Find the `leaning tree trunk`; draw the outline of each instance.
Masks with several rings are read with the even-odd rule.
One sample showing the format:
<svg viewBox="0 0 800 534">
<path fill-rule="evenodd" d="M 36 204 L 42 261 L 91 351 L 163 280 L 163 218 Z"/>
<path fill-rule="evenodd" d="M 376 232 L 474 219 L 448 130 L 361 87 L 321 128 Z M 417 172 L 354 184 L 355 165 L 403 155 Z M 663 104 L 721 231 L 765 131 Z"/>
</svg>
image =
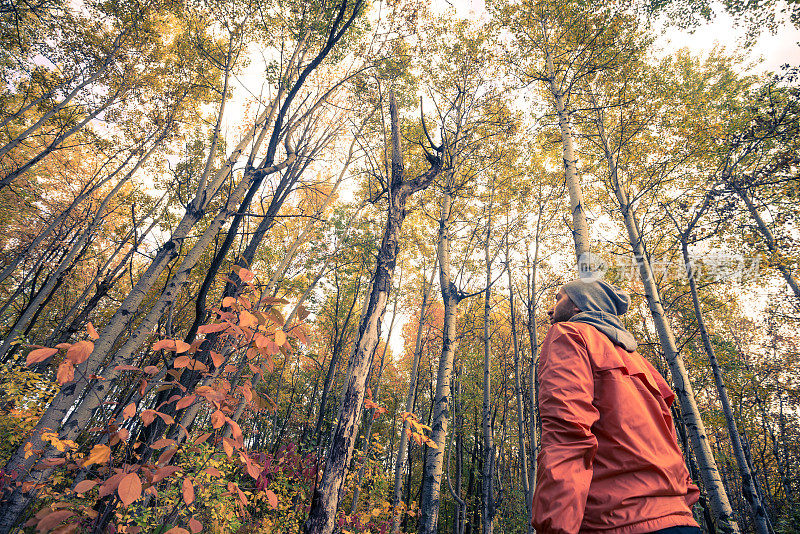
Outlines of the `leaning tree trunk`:
<svg viewBox="0 0 800 534">
<path fill-rule="evenodd" d="M 690 287 L 695 314 L 704 349 L 711 365 L 715 384 L 722 406 L 735 458 L 738 465 L 742 481 L 744 496 L 750 506 L 757 534 L 771 534 L 765 510 L 755 486 L 755 481 L 747 461 L 728 396 L 721 371 L 707 331 L 700 304 L 694 273 L 689 254 L 687 239 L 682 235 L 681 240 L 681 246 Z"/>
<path fill-rule="evenodd" d="M 441 170 L 442 162 L 440 155 L 428 155 L 431 166 L 427 172 L 413 179 L 405 179 L 401 151 L 398 114 L 393 91 L 390 95 L 390 107 L 392 142 L 392 165 L 388 196 L 389 205 L 384 234 L 378 253 L 376 268 L 366 312 L 362 318 L 350 373 L 345 386 L 336 426 L 332 432 L 331 443 L 321 482 L 315 490 L 309 515 L 304 527 L 306 534 L 327 534 L 332 533 L 342 485 L 353 448 L 360 420 L 367 378 L 375 348 L 379 340 L 380 324 L 385 310 L 397 257 L 400 232 L 405 217 L 407 200 L 414 193 L 428 187 Z"/>
<path fill-rule="evenodd" d="M 744 202 L 750 213 L 770 252 L 774 255 L 780 254 L 775 238 L 764 220 L 759 213 L 757 208 L 745 189 L 737 185 L 735 189 L 737 193 Z M 780 272 L 798 300 L 800 300 L 800 286 L 794 277 L 789 266 L 778 260 L 777 267 Z"/>
<path fill-rule="evenodd" d="M 367 425 L 364 431 L 364 445 L 363 460 L 357 474 L 353 494 L 351 509 L 351 515 L 356 514 L 358 509 L 358 505 L 361 487 L 365 473 L 372 442 L 372 435 L 371 431 L 375 418 L 375 408 L 371 408 L 368 413 L 368 420 Z M 395 296 L 392 315 L 387 334 L 387 341 L 382 352 L 379 371 L 375 381 L 374 392 L 374 401 L 377 403 L 380 391 L 382 375 L 385 367 L 386 359 L 386 354 L 393 331 L 397 314 L 397 307 L 399 300 L 399 294 Z M 402 270 L 398 282 L 398 286 L 402 287 Z"/>
<path fill-rule="evenodd" d="M 653 277 L 649 260 L 645 252 L 635 215 L 626 192 L 622 188 L 618 176 L 616 163 L 603 131 L 600 127 L 600 134 L 609 168 L 611 186 L 618 201 L 630 242 L 637 261 L 647 301 L 665 357 L 669 365 L 676 394 L 679 400 L 684 420 L 705 488 L 709 495 L 711 507 L 717 522 L 718 531 L 726 534 L 739 533 L 740 531 L 714 458 L 686 368 L 661 302 L 658 288 Z"/>
</svg>

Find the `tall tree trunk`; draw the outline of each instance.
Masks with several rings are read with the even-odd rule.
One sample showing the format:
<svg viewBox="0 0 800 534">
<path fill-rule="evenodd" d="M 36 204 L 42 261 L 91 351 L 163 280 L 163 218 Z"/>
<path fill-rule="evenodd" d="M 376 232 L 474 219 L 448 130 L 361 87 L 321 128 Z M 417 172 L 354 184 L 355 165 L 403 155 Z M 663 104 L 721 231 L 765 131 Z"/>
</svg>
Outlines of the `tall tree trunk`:
<svg viewBox="0 0 800 534">
<path fill-rule="evenodd" d="M 697 461 L 703 482 L 710 499 L 711 508 L 717 522 L 717 529 L 724 534 L 740 532 L 711 448 L 683 359 L 677 347 L 672 330 L 663 308 L 658 290 L 644 246 L 632 206 L 618 178 L 616 162 L 600 122 L 599 132 L 609 169 L 611 187 L 617 199 L 632 248 L 639 266 L 639 272 L 643 285 L 648 306 L 666 359 L 669 365 L 676 394 L 681 405 L 681 410 Z"/>
<path fill-rule="evenodd" d="M 565 105 L 565 95 L 562 88 L 558 85 L 552 56 L 553 50 L 546 45 L 545 64 L 549 88 L 558 120 L 562 144 L 563 161 L 565 172 L 565 177 L 570 199 L 570 209 L 572 217 L 572 232 L 575 248 L 576 259 L 578 263 L 579 273 L 583 273 L 585 265 L 589 262 L 588 254 L 590 250 L 589 231 L 583 202 L 582 189 L 577 169 L 577 156 L 574 149 L 575 137 L 570 118 L 570 114 Z"/>
<path fill-rule="evenodd" d="M 359 497 L 365 471 L 372 441 L 372 435 L 371 431 L 375 418 L 375 409 L 373 408 L 367 412 L 368 419 L 366 428 L 364 432 L 364 447 L 363 460 L 356 477 L 352 501 L 351 511 L 351 515 L 357 513 Z M 375 381 L 374 394 L 373 398 L 376 403 L 378 402 L 381 385 L 381 380 L 386 361 L 386 354 L 391 338 L 397 315 L 397 307 L 399 300 L 399 293 L 395 298 L 393 307 L 392 318 L 387 333 L 387 341 L 383 350 L 378 375 Z M 402 287 L 402 272 L 398 282 L 398 286 Z"/>
<path fill-rule="evenodd" d="M 692 297 L 695 314 L 704 349 L 711 365 L 714 381 L 723 410 L 734 454 L 741 476 L 744 496 L 750 507 L 757 534 L 770 534 L 771 531 L 763 504 L 756 490 L 754 478 L 747 461 L 738 429 L 734 417 L 723 378 L 704 320 L 700 303 L 686 236 L 681 236 L 681 246 Z"/>
<path fill-rule="evenodd" d="M 405 407 L 405 412 L 413 412 L 416 396 L 419 361 L 422 353 L 423 345 L 422 341 L 425 316 L 434 278 L 437 271 L 438 256 L 434 261 L 429 279 L 423 288 L 421 303 L 410 377 L 409 389 L 406 400 Z M 410 426 L 407 420 L 404 420 L 398 437 L 398 451 L 395 463 L 393 492 L 391 501 L 393 513 L 393 533 L 399 532 L 400 524 L 400 514 L 398 510 L 402 493 L 402 479 L 408 446 L 408 437 L 406 433 Z"/>
<path fill-rule="evenodd" d="M 519 461 L 520 463 L 519 474 L 525 498 L 527 517 L 531 518 L 531 499 L 530 482 L 528 472 L 528 461 L 526 452 L 525 439 L 526 429 L 531 426 L 526 424 L 522 385 L 521 381 L 520 358 L 516 325 L 516 313 L 514 303 L 514 296 L 513 283 L 510 265 L 509 250 L 507 246 L 506 258 L 509 263 L 507 267 L 509 290 L 509 303 L 511 323 L 511 329 L 514 359 L 515 400 L 518 417 L 517 431 L 518 435 Z"/>
<path fill-rule="evenodd" d="M 495 448 L 493 441 L 493 427 L 491 419 L 492 406 L 491 401 L 491 347 L 490 326 L 491 318 L 490 314 L 491 306 L 491 267 L 490 244 L 492 225 L 492 203 L 494 192 L 494 183 L 492 189 L 488 209 L 488 216 L 484 246 L 486 286 L 484 292 L 483 337 L 484 358 L 483 367 L 483 386 L 482 421 L 484 456 L 484 467 L 482 475 L 482 526 L 484 534 L 493 534 L 495 509 L 493 475 Z"/>
<path fill-rule="evenodd" d="M 307 534 L 328 534 L 332 532 L 344 477 L 351 455 L 360 419 L 367 377 L 375 347 L 379 339 L 380 323 L 385 310 L 397 257 L 399 233 L 406 215 L 406 202 L 412 194 L 427 187 L 441 171 L 442 161 L 440 156 L 430 156 L 431 168 L 426 172 L 413 180 L 405 179 L 400 142 L 399 121 L 393 91 L 390 95 L 390 107 L 392 142 L 392 168 L 388 194 L 389 205 L 384 234 L 378 254 L 368 306 L 360 325 L 358 339 L 343 397 L 336 426 L 332 434 L 331 444 L 321 482 L 315 491 L 308 519 L 304 527 Z"/>
<path fill-rule="evenodd" d="M 439 509 L 441 476 L 443 467 L 444 451 L 450 407 L 451 391 L 451 381 L 455 351 L 457 346 L 456 323 L 456 309 L 460 299 L 459 292 L 451 278 L 450 237 L 450 224 L 452 199 L 450 191 L 446 189 L 442 198 L 437 251 L 439 266 L 440 284 L 444 307 L 443 320 L 442 345 L 437 374 L 436 388 L 433 403 L 433 412 L 432 429 L 430 437 L 437 447 L 429 447 L 426 455 L 427 461 L 423 474 L 424 490 L 420 502 L 420 515 L 418 530 L 419 534 L 432 534 L 436 532 Z"/>
</svg>

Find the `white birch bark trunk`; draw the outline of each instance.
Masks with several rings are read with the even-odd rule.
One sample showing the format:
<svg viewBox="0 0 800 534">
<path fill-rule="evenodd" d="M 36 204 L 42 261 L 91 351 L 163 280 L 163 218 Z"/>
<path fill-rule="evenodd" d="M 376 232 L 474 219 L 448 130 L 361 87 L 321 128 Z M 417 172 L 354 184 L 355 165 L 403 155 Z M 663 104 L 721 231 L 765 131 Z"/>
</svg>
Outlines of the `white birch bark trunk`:
<svg viewBox="0 0 800 534">
<path fill-rule="evenodd" d="M 750 507 L 757 534 L 770 534 L 771 531 L 763 504 L 757 492 L 753 475 L 749 467 L 730 403 L 724 383 L 722 374 L 706 328 L 698 295 L 697 286 L 686 240 L 682 236 L 681 244 L 687 275 L 690 285 L 693 305 L 704 349 L 711 365 L 715 384 L 722 406 L 734 454 L 741 476 L 744 496 Z"/>
<path fill-rule="evenodd" d="M 739 534 L 740 530 L 737 523 L 718 469 L 713 454 L 683 359 L 677 347 L 671 327 L 663 309 L 658 288 L 653 277 L 649 260 L 645 253 L 637 222 L 626 192 L 622 188 L 618 175 L 617 165 L 600 122 L 599 133 L 609 170 L 611 186 L 619 204 L 631 246 L 636 258 L 647 301 L 660 342 L 671 372 L 675 392 L 679 400 L 684 421 L 698 465 L 704 486 L 709 496 L 710 504 L 719 531 L 725 534 Z"/>
<path fill-rule="evenodd" d="M 437 254 L 439 261 L 439 269 L 440 283 L 444 306 L 442 351 L 439 360 L 433 410 L 432 430 L 430 436 L 436 446 L 428 448 L 424 472 L 423 490 L 420 501 L 420 518 L 418 528 L 418 534 L 434 534 L 437 529 L 440 499 L 440 490 L 444 459 L 444 452 L 451 401 L 451 384 L 454 358 L 457 345 L 456 322 L 456 310 L 459 300 L 458 292 L 451 278 L 450 270 L 451 266 L 449 224 L 452 199 L 450 193 L 446 190 L 442 197 Z"/>
</svg>

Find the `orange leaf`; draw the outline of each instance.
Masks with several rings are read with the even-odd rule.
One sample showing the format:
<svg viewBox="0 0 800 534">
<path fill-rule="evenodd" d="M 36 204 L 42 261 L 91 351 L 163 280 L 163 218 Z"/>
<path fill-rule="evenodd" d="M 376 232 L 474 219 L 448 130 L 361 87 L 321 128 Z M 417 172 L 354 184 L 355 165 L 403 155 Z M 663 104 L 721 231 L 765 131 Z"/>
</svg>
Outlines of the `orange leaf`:
<svg viewBox="0 0 800 534">
<path fill-rule="evenodd" d="M 207 473 L 212 476 L 216 476 L 217 477 L 222 476 L 222 474 L 218 469 L 211 467 L 207 467 L 203 470 Z"/>
<path fill-rule="evenodd" d="M 40 349 L 35 349 L 28 353 L 26 361 L 26 366 L 30 366 L 34 364 L 45 360 L 58 352 L 58 348 L 38 348 Z"/>
<path fill-rule="evenodd" d="M 195 499 L 195 495 L 193 486 L 191 482 L 188 478 L 184 478 L 182 485 L 182 494 L 184 502 L 188 505 L 192 503 Z"/>
<path fill-rule="evenodd" d="M 170 425 L 175 423 L 174 418 L 168 415 L 161 412 L 156 412 L 156 413 L 164 422 L 166 424 Z"/>
<path fill-rule="evenodd" d="M 196 445 L 204 442 L 213 434 L 210 432 L 206 432 L 195 439 L 193 443 Z"/>
<path fill-rule="evenodd" d="M 141 496 L 142 490 L 142 484 L 139 476 L 135 473 L 130 473 L 122 478 L 117 489 L 117 492 L 122 502 L 127 506 L 128 506 L 137 500 Z"/>
<path fill-rule="evenodd" d="M 230 425 L 232 432 L 232 437 L 240 442 L 243 436 L 239 425 L 234 421 L 232 419 L 226 418 L 228 423 Z"/>
<path fill-rule="evenodd" d="M 237 485 L 236 489 L 240 500 L 245 506 L 249 504 L 248 500 L 242 490 Z"/>
<path fill-rule="evenodd" d="M 86 467 L 92 464 L 104 464 L 109 461 L 111 454 L 111 450 L 107 445 L 98 444 L 93 447 L 82 467 Z"/>
<path fill-rule="evenodd" d="M 304 305 L 300 304 L 298 307 L 298 311 L 297 315 L 300 321 L 302 321 L 306 319 L 310 314 L 310 313 Z"/>
<path fill-rule="evenodd" d="M 165 466 L 158 469 L 154 472 L 153 477 L 152 483 L 154 484 L 161 481 L 166 477 L 174 474 L 180 470 L 180 468 L 176 466 Z"/>
<path fill-rule="evenodd" d="M 57 372 L 57 381 L 59 385 L 63 385 L 73 380 L 74 378 L 74 367 L 72 362 L 68 360 L 64 360 L 60 365 Z"/>
<path fill-rule="evenodd" d="M 144 426 L 149 426 L 154 420 L 156 416 L 156 411 L 149 409 L 142 412 L 140 416 L 143 422 Z"/>
<path fill-rule="evenodd" d="M 228 324 L 224 323 L 215 323 L 203 325 L 198 328 L 198 333 L 201 334 L 217 332 L 223 331 L 228 328 Z"/>
<path fill-rule="evenodd" d="M 211 421 L 213 429 L 219 429 L 224 425 L 225 421 L 225 416 L 221 410 L 216 410 L 211 416 Z"/>
<path fill-rule="evenodd" d="M 152 346 L 152 350 L 163 350 L 161 349 L 175 350 L 175 341 L 170 339 L 164 339 L 157 342 Z"/>
<path fill-rule="evenodd" d="M 181 340 L 176 340 L 175 343 L 176 347 L 176 351 L 178 354 L 186 352 L 190 350 L 191 349 L 191 345 Z"/>
<path fill-rule="evenodd" d="M 227 296 L 223 298 L 222 302 L 222 306 L 225 307 L 230 307 L 234 304 L 236 303 L 236 298 L 231 296 Z"/>
<path fill-rule="evenodd" d="M 276 330 L 275 333 L 275 343 L 279 346 L 283 345 L 286 341 L 286 335 L 284 331 L 280 330 Z"/>
<path fill-rule="evenodd" d="M 254 278 L 254 274 L 249 270 L 243 267 L 239 269 L 238 274 L 240 279 L 245 282 L 252 280 Z"/>
<path fill-rule="evenodd" d="M 103 498 L 112 494 L 115 492 L 121 480 L 125 475 L 124 473 L 117 473 L 106 480 L 98 490 L 98 497 Z"/>
<path fill-rule="evenodd" d="M 163 534 L 191 534 L 186 529 L 179 527 L 174 527 L 172 528 Z"/>
<path fill-rule="evenodd" d="M 223 438 L 223 448 L 226 454 L 229 458 L 232 458 L 234 449 L 233 446 L 233 441 L 228 438 Z"/>
<path fill-rule="evenodd" d="M 268 500 L 269 504 L 272 509 L 276 509 L 278 506 L 278 500 L 277 496 L 273 491 L 269 490 L 265 490 L 265 493 Z"/>
<path fill-rule="evenodd" d="M 157 460 L 157 464 L 162 465 L 168 463 L 172 458 L 175 454 L 178 448 L 169 448 L 164 450 Z"/>
<path fill-rule="evenodd" d="M 59 343 L 54 347 L 60 350 L 63 349 L 68 349 L 72 346 L 71 345 L 70 343 Z"/>
<path fill-rule="evenodd" d="M 188 525 L 192 533 L 195 534 L 201 531 L 203 527 L 201 522 L 193 518 L 189 520 Z"/>
<path fill-rule="evenodd" d="M 135 416 L 136 410 L 136 405 L 135 403 L 131 403 L 125 407 L 123 411 L 123 418 L 126 419 L 133 417 L 134 414 Z"/>
<path fill-rule="evenodd" d="M 242 310 L 239 314 L 239 327 L 247 327 L 254 326 L 258 324 L 256 317 L 246 310 Z"/>
<path fill-rule="evenodd" d="M 223 364 L 223 360 L 222 356 L 218 353 L 213 351 L 210 351 L 209 353 L 212 360 L 215 366 L 215 367 L 219 367 Z"/>
<path fill-rule="evenodd" d="M 150 448 L 155 449 L 161 449 L 167 447 L 176 443 L 173 439 L 162 438 L 150 445 Z"/>
<path fill-rule="evenodd" d="M 186 367 L 189 363 L 191 359 L 189 356 L 179 356 L 174 360 L 173 365 L 174 368 L 181 368 Z"/>
<path fill-rule="evenodd" d="M 57 510 L 43 517 L 38 523 L 36 530 L 40 533 L 48 532 L 65 520 L 75 515 L 75 512 L 68 510 Z"/>
<path fill-rule="evenodd" d="M 98 484 L 98 480 L 84 480 L 75 485 L 74 490 L 76 494 L 81 494 L 93 488 Z"/>
<path fill-rule="evenodd" d="M 261 470 L 258 465 L 255 464 L 251 462 L 247 464 L 247 469 L 248 473 L 252 478 L 257 480 L 261 474 Z"/>
<path fill-rule="evenodd" d="M 67 351 L 66 358 L 77 365 L 85 361 L 93 351 L 94 345 L 91 341 L 83 340 L 72 345 Z"/>
<path fill-rule="evenodd" d="M 86 326 L 87 332 L 90 338 L 94 340 L 95 340 L 99 339 L 99 335 L 91 322 L 88 322 Z"/>
<path fill-rule="evenodd" d="M 175 408 L 176 410 L 180 410 L 185 408 L 191 405 L 196 399 L 196 395 L 189 395 L 177 401 Z"/>
</svg>

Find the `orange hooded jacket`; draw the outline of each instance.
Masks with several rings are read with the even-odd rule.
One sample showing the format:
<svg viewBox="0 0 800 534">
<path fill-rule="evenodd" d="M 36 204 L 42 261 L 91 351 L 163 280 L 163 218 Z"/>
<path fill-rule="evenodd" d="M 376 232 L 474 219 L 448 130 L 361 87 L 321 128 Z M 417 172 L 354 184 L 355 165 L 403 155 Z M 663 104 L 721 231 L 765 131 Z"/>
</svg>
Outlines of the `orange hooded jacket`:
<svg viewBox="0 0 800 534">
<path fill-rule="evenodd" d="M 628 352 L 588 323 L 563 322 L 552 325 L 542 346 L 539 373 L 540 388 L 539 403 L 542 426 L 542 449 L 539 456 L 532 522 L 538 534 L 570 533 L 639 534 L 675 526 L 697 526 L 690 508 L 699 498 L 698 488 L 692 484 L 677 442 L 669 407 L 676 397 L 662 377 L 649 362 L 636 352 Z"/>
</svg>

